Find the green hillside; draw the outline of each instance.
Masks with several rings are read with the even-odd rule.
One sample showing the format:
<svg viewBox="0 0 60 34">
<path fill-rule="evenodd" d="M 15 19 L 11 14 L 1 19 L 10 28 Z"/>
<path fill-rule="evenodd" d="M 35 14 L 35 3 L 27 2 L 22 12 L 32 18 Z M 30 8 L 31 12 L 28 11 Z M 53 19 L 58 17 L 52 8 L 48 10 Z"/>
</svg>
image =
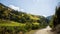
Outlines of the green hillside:
<svg viewBox="0 0 60 34">
<path fill-rule="evenodd" d="M 41 28 L 45 28 L 48 24 L 48 19 L 44 18 L 46 17 L 36 15 L 28 14 L 24 12 L 15 10 L 6 6 L 1 3 L 0 4 L 0 29 L 2 29 L 0 32 L 1 33 L 2 32 L 6 33 L 6 32 L 11 34 L 10 32 L 12 32 L 13 34 L 13 31 L 15 31 L 14 33 L 19 32 L 20 31 L 25 32 L 31 30 L 40 29 Z M 6 28 L 6 31 L 5 30 Z M 11 30 L 12 31 L 10 31 L 10 30 Z M 18 31 L 16 31 L 16 30 L 17 30 Z M 4 33 L 2 33 L 2 34 L 3 34 Z M 8 31 L 9 31 L 9 32 L 8 32 Z"/>
</svg>

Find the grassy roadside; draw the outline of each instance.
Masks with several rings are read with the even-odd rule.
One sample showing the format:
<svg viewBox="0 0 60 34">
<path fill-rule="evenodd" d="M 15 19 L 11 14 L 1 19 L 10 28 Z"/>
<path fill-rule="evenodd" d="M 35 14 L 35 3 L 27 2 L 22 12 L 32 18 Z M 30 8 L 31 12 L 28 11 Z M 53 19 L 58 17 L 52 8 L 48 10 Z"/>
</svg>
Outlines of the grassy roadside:
<svg viewBox="0 0 60 34">
<path fill-rule="evenodd" d="M 26 34 L 33 34 L 38 30 L 32 30 L 25 33 Z"/>
</svg>

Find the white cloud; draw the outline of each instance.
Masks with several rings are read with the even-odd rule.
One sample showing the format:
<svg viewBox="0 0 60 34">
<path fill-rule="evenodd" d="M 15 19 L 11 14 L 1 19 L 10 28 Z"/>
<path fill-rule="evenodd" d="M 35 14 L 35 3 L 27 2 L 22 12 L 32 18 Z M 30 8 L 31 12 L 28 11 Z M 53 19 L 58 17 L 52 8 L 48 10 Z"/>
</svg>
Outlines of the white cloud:
<svg viewBox="0 0 60 34">
<path fill-rule="evenodd" d="M 20 11 L 24 11 L 24 9 L 20 9 Z"/>
<path fill-rule="evenodd" d="M 24 9 L 22 9 L 13 5 L 9 5 L 9 7 L 15 10 L 22 11 L 24 11 Z"/>
<path fill-rule="evenodd" d="M 48 16 L 44 15 L 42 16 L 46 17 Z"/>
</svg>

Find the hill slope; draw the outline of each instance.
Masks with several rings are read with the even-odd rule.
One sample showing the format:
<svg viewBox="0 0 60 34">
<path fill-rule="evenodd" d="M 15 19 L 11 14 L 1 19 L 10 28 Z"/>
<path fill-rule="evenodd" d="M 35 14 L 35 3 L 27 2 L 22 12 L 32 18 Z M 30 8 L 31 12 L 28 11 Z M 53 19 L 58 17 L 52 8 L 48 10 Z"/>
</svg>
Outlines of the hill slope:
<svg viewBox="0 0 60 34">
<path fill-rule="evenodd" d="M 12 34 L 10 33 L 15 33 L 20 31 L 25 32 L 31 30 L 37 29 L 44 28 L 48 25 L 47 20 L 45 17 L 36 15 L 28 14 L 24 12 L 15 10 L 6 6 L 1 3 L 0 4 L 0 27 L 1 25 L 0 30 L 1 30 L 0 33 L 1 34 L 5 34 L 6 32 Z M 2 32 L 3 32 L 4 33 L 2 33 Z"/>
<path fill-rule="evenodd" d="M 21 11 L 17 11 L 4 5 L 0 3 L 0 19 L 8 20 L 17 22 L 22 23 L 31 22 L 29 23 L 35 22 L 40 23 L 44 21 L 44 22 L 48 22 L 46 21 L 47 19 L 45 17 L 41 16 L 34 15 L 25 13 Z"/>
</svg>

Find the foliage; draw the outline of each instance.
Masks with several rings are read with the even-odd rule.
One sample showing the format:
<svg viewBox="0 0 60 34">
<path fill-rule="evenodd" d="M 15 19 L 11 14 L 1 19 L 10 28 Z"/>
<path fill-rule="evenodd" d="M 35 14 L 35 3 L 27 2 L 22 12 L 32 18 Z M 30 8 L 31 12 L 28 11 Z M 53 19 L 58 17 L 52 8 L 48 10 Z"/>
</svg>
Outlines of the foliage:
<svg viewBox="0 0 60 34">
<path fill-rule="evenodd" d="M 53 21 L 54 28 L 58 25 L 60 24 L 60 7 L 56 8 L 56 11 Z"/>
<path fill-rule="evenodd" d="M 50 22 L 50 26 L 52 27 L 52 31 L 56 32 L 54 33 L 56 34 L 60 34 L 60 6 L 58 7 L 56 7 L 55 11 L 56 11 L 54 16 L 53 17 Z"/>
<path fill-rule="evenodd" d="M 0 33 L 3 32 L 8 34 L 9 32 L 10 34 L 12 33 L 16 34 L 14 33 L 19 32 L 21 31 L 24 32 L 36 29 L 43 28 L 47 26 L 48 25 L 48 21 L 45 17 L 36 15 L 28 14 L 24 12 L 20 11 L 17 11 L 6 6 L 0 3 L 0 25 L 1 27 L 0 28 L 2 29 Z M 6 31 L 7 29 L 7 33 Z"/>
<path fill-rule="evenodd" d="M 52 29 L 54 25 L 53 24 L 54 14 L 49 21 L 49 25 Z"/>
</svg>

